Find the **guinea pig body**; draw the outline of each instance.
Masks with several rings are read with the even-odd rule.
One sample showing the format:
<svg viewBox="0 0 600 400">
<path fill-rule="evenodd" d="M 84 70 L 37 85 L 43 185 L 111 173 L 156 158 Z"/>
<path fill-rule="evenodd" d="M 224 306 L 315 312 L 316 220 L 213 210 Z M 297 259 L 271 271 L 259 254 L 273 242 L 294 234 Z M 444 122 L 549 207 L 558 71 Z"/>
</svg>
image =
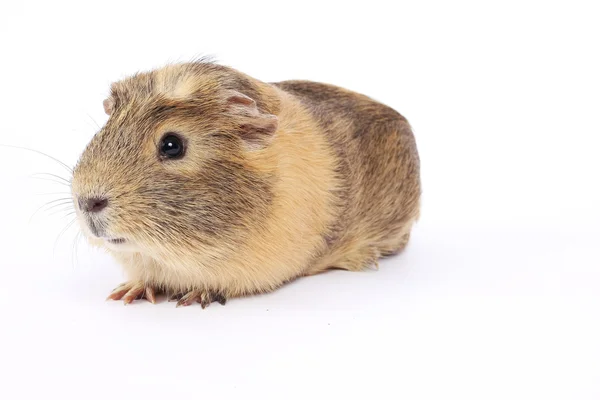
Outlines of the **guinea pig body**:
<svg viewBox="0 0 600 400">
<path fill-rule="evenodd" d="M 157 291 L 175 295 L 183 306 L 198 300 L 203 306 L 232 297 L 271 291 L 297 277 L 319 273 L 330 268 L 361 270 L 383 256 L 399 252 L 407 243 L 413 223 L 418 218 L 420 197 L 419 159 L 414 138 L 407 120 L 392 109 L 362 95 L 330 85 L 303 81 L 289 81 L 271 84 L 263 83 L 234 70 L 213 63 L 199 62 L 174 65 L 134 76 L 114 84 L 104 105 L 110 119 L 91 141 L 75 169 L 72 187 L 78 218 L 90 242 L 108 250 L 124 268 L 129 281 L 115 289 L 109 298 L 130 302 L 142 296 L 153 302 Z"/>
</svg>

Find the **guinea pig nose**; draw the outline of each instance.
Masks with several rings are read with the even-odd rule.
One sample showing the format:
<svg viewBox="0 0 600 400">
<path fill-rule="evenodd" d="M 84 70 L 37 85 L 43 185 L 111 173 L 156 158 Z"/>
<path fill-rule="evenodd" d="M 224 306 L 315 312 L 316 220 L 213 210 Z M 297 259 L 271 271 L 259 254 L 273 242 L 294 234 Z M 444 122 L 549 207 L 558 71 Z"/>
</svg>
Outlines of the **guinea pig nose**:
<svg viewBox="0 0 600 400">
<path fill-rule="evenodd" d="M 78 201 L 80 209 L 86 212 L 91 213 L 99 212 L 103 210 L 107 206 L 108 202 L 107 198 L 101 197 L 94 197 L 90 198 L 80 198 Z"/>
</svg>

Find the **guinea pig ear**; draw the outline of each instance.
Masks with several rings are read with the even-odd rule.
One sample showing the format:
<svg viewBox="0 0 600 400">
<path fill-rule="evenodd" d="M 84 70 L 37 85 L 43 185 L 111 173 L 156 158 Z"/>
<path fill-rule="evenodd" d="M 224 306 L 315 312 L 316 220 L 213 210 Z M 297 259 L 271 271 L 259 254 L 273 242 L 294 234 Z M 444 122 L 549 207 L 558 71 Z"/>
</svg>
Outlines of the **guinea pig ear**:
<svg viewBox="0 0 600 400">
<path fill-rule="evenodd" d="M 278 119 L 275 115 L 261 112 L 258 108 L 255 100 L 239 92 L 231 90 L 227 92 L 226 100 L 228 108 L 232 115 L 239 122 L 240 136 L 249 144 L 252 149 L 258 149 L 266 147 L 270 142 L 278 127 Z"/>
<path fill-rule="evenodd" d="M 103 101 L 103 105 L 105 113 L 110 116 L 113 110 L 114 106 L 114 101 L 111 96 Z"/>
</svg>

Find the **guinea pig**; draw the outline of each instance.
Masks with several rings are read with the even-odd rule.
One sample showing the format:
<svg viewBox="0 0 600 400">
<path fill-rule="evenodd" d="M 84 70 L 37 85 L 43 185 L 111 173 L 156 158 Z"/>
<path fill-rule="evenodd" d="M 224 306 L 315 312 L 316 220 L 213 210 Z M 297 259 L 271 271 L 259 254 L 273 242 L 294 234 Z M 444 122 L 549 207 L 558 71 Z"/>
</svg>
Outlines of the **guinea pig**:
<svg viewBox="0 0 600 400">
<path fill-rule="evenodd" d="M 154 303 L 158 293 L 165 293 L 180 306 L 199 302 L 203 308 L 215 300 L 223 305 L 228 298 L 273 291 L 286 282 L 333 268 L 355 271 L 377 264 L 379 258 L 397 253 L 406 246 L 420 209 L 420 163 L 414 136 L 406 119 L 393 109 L 366 96 L 332 85 L 306 81 L 262 82 L 228 67 L 204 60 L 172 65 L 132 76 L 113 84 L 104 105 L 108 120 L 87 146 L 74 170 L 71 189 L 78 221 L 89 242 L 108 251 L 124 268 L 128 281 L 115 289 L 108 298 L 128 303 L 144 298 Z"/>
</svg>

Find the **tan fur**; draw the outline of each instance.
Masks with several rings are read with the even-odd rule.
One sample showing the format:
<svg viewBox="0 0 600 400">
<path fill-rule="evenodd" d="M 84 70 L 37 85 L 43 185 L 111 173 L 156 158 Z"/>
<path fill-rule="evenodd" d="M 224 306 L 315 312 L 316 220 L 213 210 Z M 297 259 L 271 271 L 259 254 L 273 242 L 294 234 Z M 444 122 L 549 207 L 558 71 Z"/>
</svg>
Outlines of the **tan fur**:
<svg viewBox="0 0 600 400">
<path fill-rule="evenodd" d="M 173 65 L 113 84 L 111 96 L 104 105 L 111 118 L 88 146 L 75 170 L 72 188 L 75 202 L 81 197 L 105 196 L 110 205 L 100 216 L 89 216 L 77 208 L 79 220 L 91 243 L 107 249 L 123 266 L 130 281 L 173 293 L 192 293 L 205 303 L 204 293 L 219 293 L 227 297 L 270 291 L 299 276 L 315 274 L 334 267 L 356 271 L 375 263 L 379 257 L 396 253 L 406 245 L 413 222 L 418 218 L 420 191 L 418 154 L 407 120 L 394 111 L 362 95 L 329 85 L 298 81 L 267 84 L 228 68 L 205 62 Z M 179 160 L 162 160 L 157 157 L 157 146 L 165 132 L 178 132 L 187 140 L 185 157 Z M 101 228 L 101 236 L 127 239 L 126 244 L 114 245 L 94 236 L 89 229 L 90 219 Z"/>
</svg>

